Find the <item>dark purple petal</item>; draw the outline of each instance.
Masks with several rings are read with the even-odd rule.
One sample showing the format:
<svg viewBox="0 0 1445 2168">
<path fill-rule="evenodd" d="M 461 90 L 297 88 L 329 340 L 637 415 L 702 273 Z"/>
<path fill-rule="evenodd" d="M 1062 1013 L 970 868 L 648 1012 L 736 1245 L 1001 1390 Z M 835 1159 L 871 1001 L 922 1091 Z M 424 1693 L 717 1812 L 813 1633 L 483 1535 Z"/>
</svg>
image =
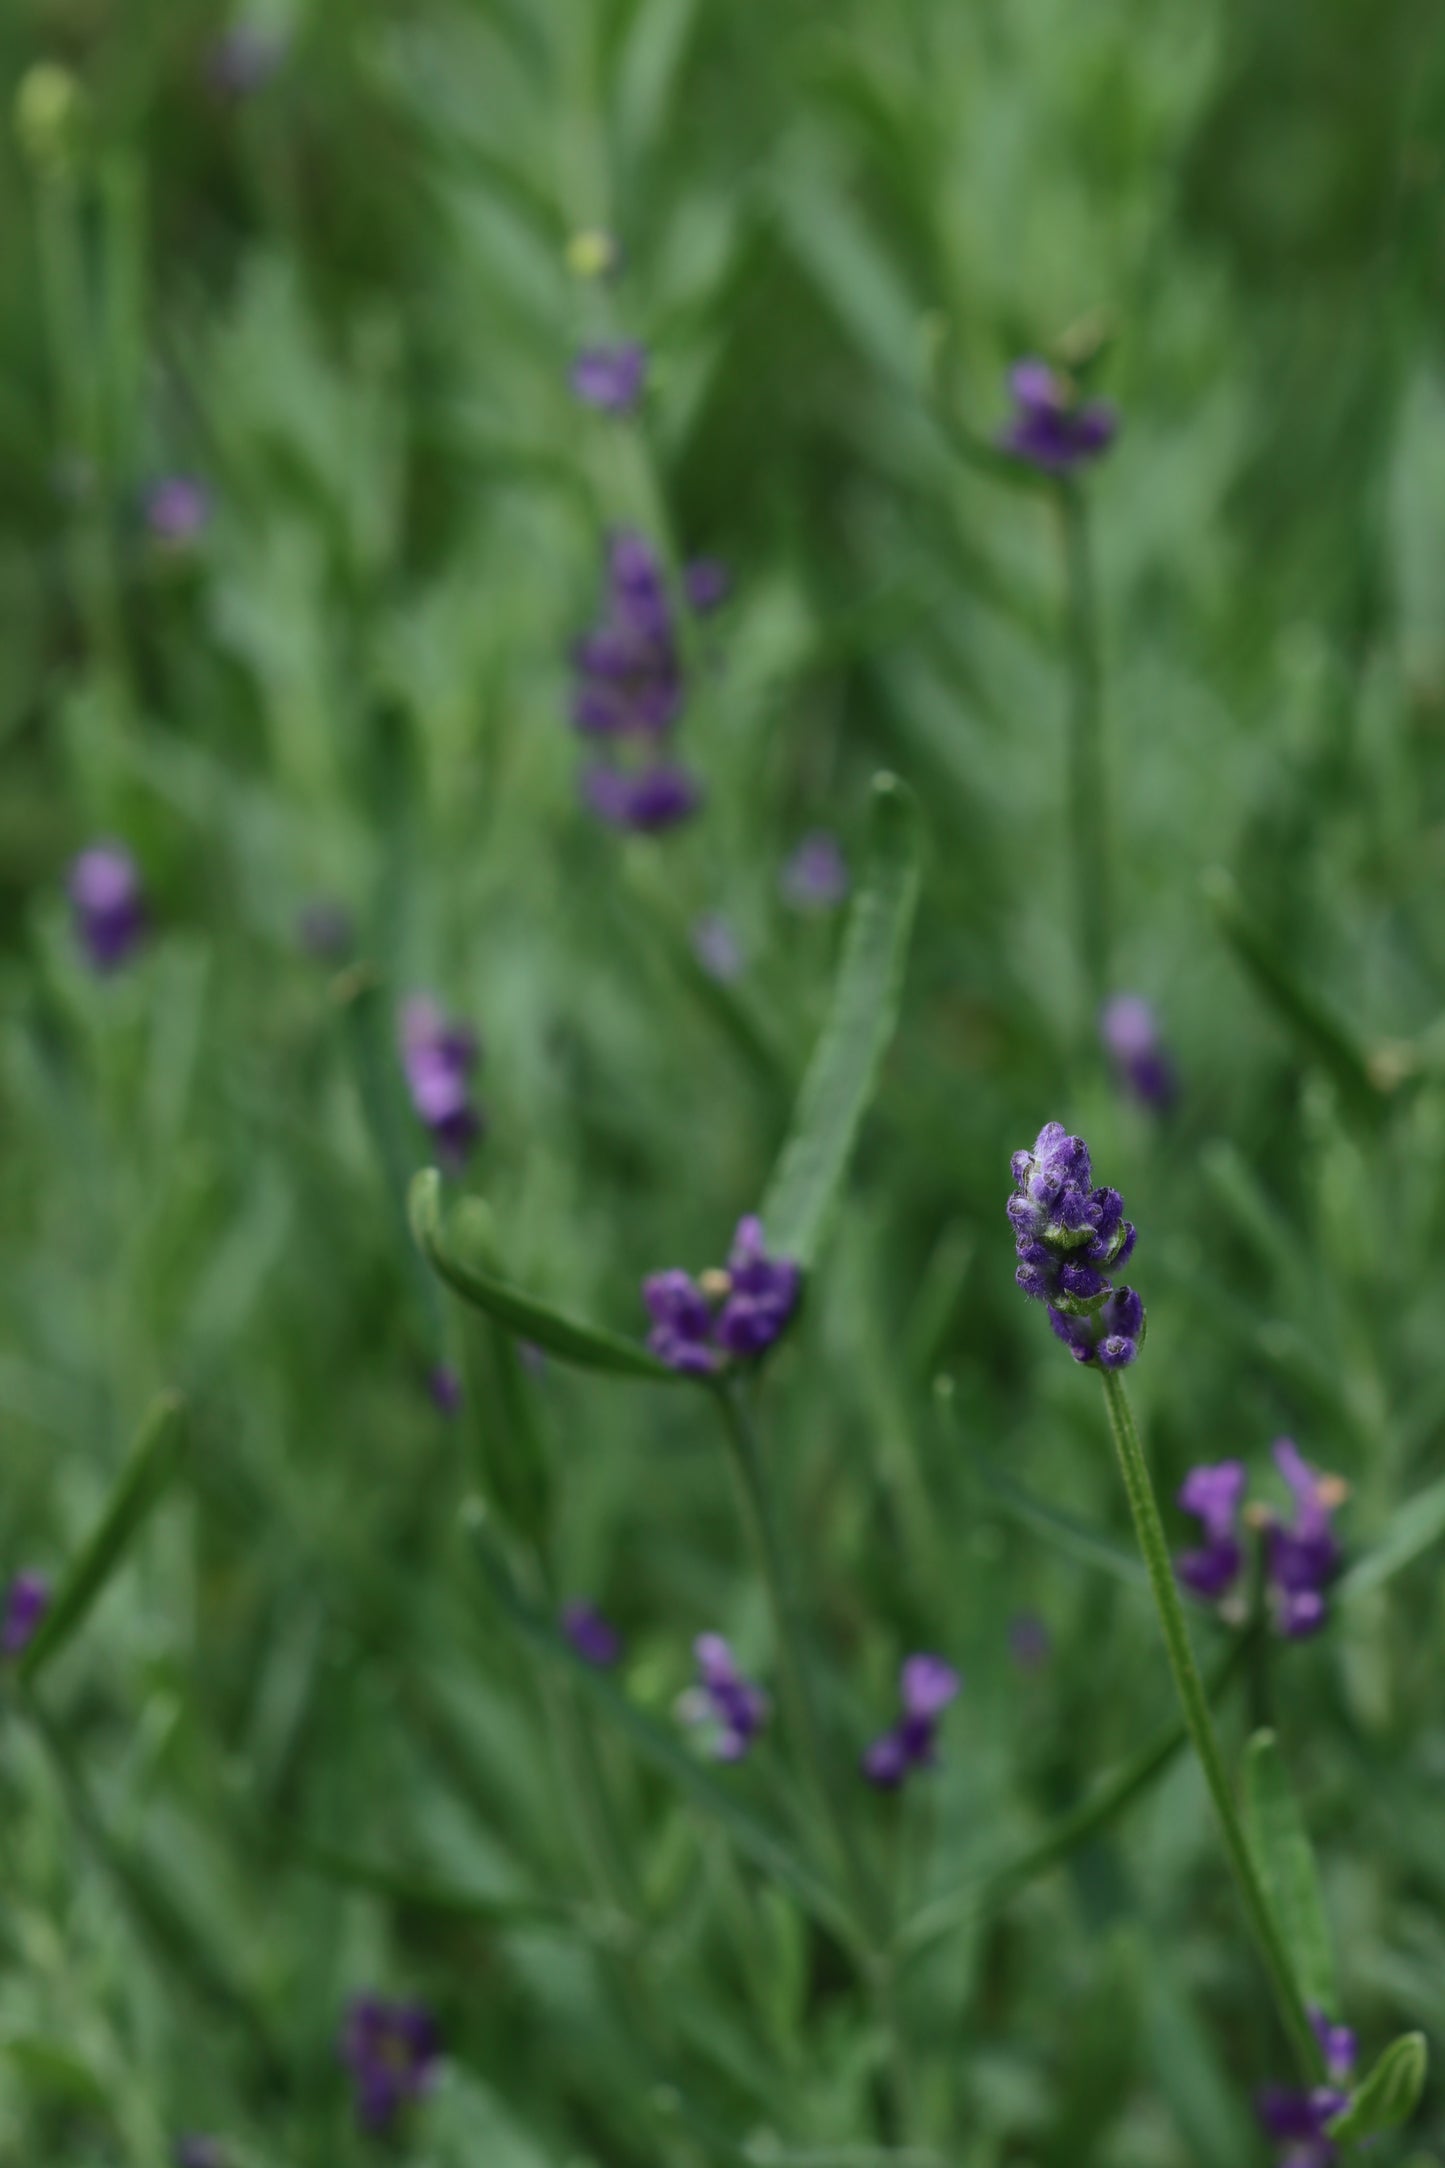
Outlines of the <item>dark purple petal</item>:
<svg viewBox="0 0 1445 2168">
<path fill-rule="evenodd" d="M 850 886 L 850 874 L 837 836 L 822 830 L 805 835 L 783 867 L 781 882 L 783 895 L 790 904 L 802 910 L 825 910 L 834 908 L 846 899 Z"/>
<path fill-rule="evenodd" d="M 143 510 L 148 531 L 157 542 L 172 548 L 178 548 L 196 540 L 208 525 L 211 515 L 211 496 L 205 485 L 193 477 L 177 475 L 156 482 L 146 493 Z"/>
<path fill-rule="evenodd" d="M 22 1654 L 33 1638 L 43 1620 L 49 1606 L 51 1591 L 48 1578 L 32 1571 L 21 1571 L 11 1582 L 5 1598 L 3 1622 L 0 1626 L 0 1656 L 13 1659 Z"/>
<path fill-rule="evenodd" d="M 698 812 L 703 794 L 696 780 L 683 768 L 665 764 L 636 773 L 598 766 L 586 770 L 582 780 L 584 801 L 592 811 L 611 826 L 647 833 L 659 833 L 680 823 Z"/>
<path fill-rule="evenodd" d="M 571 1645 L 588 1664 L 600 1669 L 611 1668 L 618 1663 L 623 1652 L 622 1638 L 610 1621 L 592 1604 L 584 1600 L 573 1600 L 565 1606 L 562 1613 L 563 1631 Z"/>
<path fill-rule="evenodd" d="M 643 392 L 647 370 L 647 352 L 640 344 L 627 343 L 584 349 L 573 364 L 570 380 L 573 392 L 584 403 L 600 411 L 616 414 L 630 413 L 637 405 Z"/>
<path fill-rule="evenodd" d="M 459 1414 L 463 1401 L 463 1389 L 460 1377 L 452 1366 L 443 1363 L 433 1366 L 428 1375 L 427 1384 L 430 1397 L 439 1411 L 450 1418 Z"/>
<path fill-rule="evenodd" d="M 935 1718 L 958 1696 L 962 1683 L 960 1675 L 945 1659 L 933 1654 L 919 1653 L 905 1659 L 900 1673 L 900 1695 L 905 1712 L 911 1717 Z"/>
<path fill-rule="evenodd" d="M 130 852 L 120 843 L 104 842 L 90 846 L 76 857 L 69 870 L 68 887 L 76 933 L 93 969 L 104 974 L 118 969 L 127 961 L 145 935 L 147 918 L 138 870 Z"/>
</svg>

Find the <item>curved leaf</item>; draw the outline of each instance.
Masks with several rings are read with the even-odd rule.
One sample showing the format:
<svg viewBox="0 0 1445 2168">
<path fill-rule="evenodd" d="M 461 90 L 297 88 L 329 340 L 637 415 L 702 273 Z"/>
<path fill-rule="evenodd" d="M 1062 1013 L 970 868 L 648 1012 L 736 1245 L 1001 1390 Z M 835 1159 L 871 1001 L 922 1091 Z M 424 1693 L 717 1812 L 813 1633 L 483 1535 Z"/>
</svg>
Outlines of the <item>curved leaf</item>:
<svg viewBox="0 0 1445 2168">
<path fill-rule="evenodd" d="M 1245 1771 L 1245 1811 L 1249 1838 L 1278 1928 L 1288 1951 L 1306 2004 L 1331 2014 L 1337 2007 L 1332 1953 L 1313 1849 L 1272 1730 L 1258 1732 L 1248 1744 Z"/>
<path fill-rule="evenodd" d="M 573 1320 L 453 1252 L 441 1226 L 440 1177 L 433 1168 L 418 1174 L 411 1186 L 409 1202 L 412 1230 L 421 1252 L 436 1273 L 460 1297 L 495 1320 L 514 1336 L 530 1341 L 567 1364 L 607 1374 L 639 1377 L 663 1384 L 686 1382 L 682 1374 L 662 1363 L 640 1344 L 617 1334 Z"/>
<path fill-rule="evenodd" d="M 183 1403 L 178 1393 L 166 1392 L 154 1402 L 119 1475 L 101 1517 L 61 1581 L 40 1626 L 19 1662 L 19 1677 L 28 1686 L 77 1631 L 123 1561 L 176 1470 L 184 1444 Z"/>
<path fill-rule="evenodd" d="M 828 1019 L 801 1086 L 791 1128 L 764 1198 L 760 1214 L 772 1249 L 808 1268 L 814 1263 L 829 1214 L 837 1198 L 897 1020 L 908 946 L 920 885 L 920 826 L 915 797 L 896 777 L 884 774 L 874 781 L 870 853 L 863 884 L 853 905 Z"/>
<path fill-rule="evenodd" d="M 1330 2127 L 1330 2135 L 1338 2142 L 1361 2142 L 1403 2125 L 1412 2115 L 1423 2091 L 1428 2067 L 1428 2048 L 1423 2034 L 1413 2033 L 1399 2037 L 1385 2050 L 1354 2095 L 1350 2107 Z"/>
</svg>

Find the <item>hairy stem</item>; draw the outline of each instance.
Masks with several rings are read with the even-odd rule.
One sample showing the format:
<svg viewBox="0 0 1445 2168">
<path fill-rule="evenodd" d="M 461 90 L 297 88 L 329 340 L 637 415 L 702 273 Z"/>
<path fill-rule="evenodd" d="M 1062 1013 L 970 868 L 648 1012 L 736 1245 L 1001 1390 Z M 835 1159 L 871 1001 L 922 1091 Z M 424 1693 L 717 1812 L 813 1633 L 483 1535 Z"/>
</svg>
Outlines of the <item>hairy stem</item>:
<svg viewBox="0 0 1445 2168">
<path fill-rule="evenodd" d="M 1110 988 L 1110 852 L 1097 610 L 1086 499 L 1076 484 L 1066 480 L 1058 486 L 1067 589 L 1067 633 L 1070 685 L 1068 740 L 1069 844 L 1074 885 L 1074 911 L 1082 979 L 1095 1016 Z"/>
</svg>

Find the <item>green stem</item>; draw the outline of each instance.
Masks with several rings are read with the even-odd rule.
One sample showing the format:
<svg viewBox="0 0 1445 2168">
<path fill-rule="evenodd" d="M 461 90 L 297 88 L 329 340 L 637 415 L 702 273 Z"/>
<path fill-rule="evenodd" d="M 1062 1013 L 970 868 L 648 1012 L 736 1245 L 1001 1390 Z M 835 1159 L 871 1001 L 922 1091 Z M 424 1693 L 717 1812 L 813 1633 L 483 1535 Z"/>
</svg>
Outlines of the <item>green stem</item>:
<svg viewBox="0 0 1445 2168">
<path fill-rule="evenodd" d="M 1098 623 L 1086 500 L 1077 485 L 1065 480 L 1058 489 L 1066 572 L 1070 699 L 1068 751 L 1069 843 L 1075 888 L 1074 910 L 1083 980 L 1095 1015 L 1110 989 L 1110 859 Z"/>
<path fill-rule="evenodd" d="M 1193 1649 L 1154 1490 L 1121 1373 L 1104 1372 L 1105 1397 L 1122 1477 L 1159 1617 L 1165 1645 L 1187 1729 L 1205 1775 L 1238 1891 L 1272 1986 L 1280 2015 L 1306 2074 L 1314 2081 L 1322 2074 L 1321 2058 L 1295 1975 L 1263 1889 L 1228 1778 Z"/>
</svg>

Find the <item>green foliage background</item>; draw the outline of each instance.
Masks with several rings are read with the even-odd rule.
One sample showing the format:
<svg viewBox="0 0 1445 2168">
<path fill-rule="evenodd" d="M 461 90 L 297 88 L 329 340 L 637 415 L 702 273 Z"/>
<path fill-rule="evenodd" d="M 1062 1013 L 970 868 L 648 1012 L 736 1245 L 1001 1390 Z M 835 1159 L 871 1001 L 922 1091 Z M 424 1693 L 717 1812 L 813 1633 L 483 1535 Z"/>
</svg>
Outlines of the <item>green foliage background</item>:
<svg viewBox="0 0 1445 2168">
<path fill-rule="evenodd" d="M 662 2051 L 617 1990 L 616 1922 L 597 1912 L 532 1653 L 511 1633 L 458 1522 L 506 1433 L 486 1390 L 449 1426 L 421 1382 L 469 1330 L 419 1267 L 367 1120 L 362 1076 L 395 1099 L 390 1003 L 426 985 L 482 1029 L 489 1133 L 470 1170 L 509 1274 L 563 1307 L 633 1333 L 645 1270 L 714 1260 L 762 1190 L 827 999 L 839 926 L 786 909 L 777 870 L 804 829 L 835 827 L 861 866 L 868 779 L 891 767 L 923 802 L 928 864 L 901 1025 L 842 1212 L 766 1394 L 765 1432 L 847 1755 L 890 1719 L 899 1656 L 937 1647 L 967 1673 L 938 1776 L 902 1800 L 851 1803 L 903 1915 L 1006 1860 L 1171 1715 L 1153 1620 L 1141 1589 L 1022 1524 L 978 1458 L 1098 1529 L 1124 1529 L 1098 1393 L 1013 1290 L 1006 1157 L 1052 1116 L 1083 1132 L 1142 1229 L 1134 1274 L 1151 1312 L 1135 1396 L 1164 1491 L 1196 1460 L 1238 1454 L 1261 1472 L 1278 1431 L 1349 1480 L 1352 1549 L 1433 1531 L 1445 1411 L 1439 1260 L 1445 1177 L 1445 425 L 1441 293 L 1445 38 L 1426 0 L 960 5 L 958 0 L 295 0 L 284 66 L 253 100 L 218 104 L 203 82 L 216 11 L 187 0 L 14 0 L 0 18 L 6 103 L 39 60 L 73 69 L 82 103 L 57 138 L 0 148 L 0 1500 L 0 1569 L 60 1570 L 93 1525 L 151 1396 L 177 1385 L 190 1403 L 184 1473 L 44 1685 L 52 1748 L 13 1706 L 0 1713 L 0 2161 L 154 2164 L 180 2129 L 221 2132 L 242 2168 L 362 2160 L 331 2044 L 348 1993 L 418 1991 L 440 2012 L 452 2072 L 397 2147 L 413 2168 L 874 2158 L 878 2038 L 840 1952 L 605 1722 L 594 1735 L 649 1924 L 625 1967 L 663 2018 Z M 1176 1763 L 1130 1812 L 993 1916 L 965 1915 L 900 1977 L 931 2140 L 966 2168 L 1234 2168 L 1267 2155 L 1247 2095 L 1287 2067 L 1192 1768 Z M 1361 1578 L 1327 1637 L 1259 1656 L 1225 1726 L 1273 1720 L 1320 1851 L 1346 2012 L 1372 2051 L 1405 2027 L 1445 2028 L 1441 1552 Z M 668 1725 L 697 1631 L 720 1627 L 767 1677 L 770 1635 L 706 1414 L 689 1396 L 549 1368 L 524 1387 L 547 1444 L 556 1589 L 594 1595 L 628 1634 L 625 1692 Z M 1005 366 L 1101 310 L 1123 436 L 1091 486 L 1110 748 L 1117 983 L 1157 1003 L 1185 1085 L 1166 1125 L 1121 1102 L 1100 1065 L 1075 957 L 1064 789 L 1063 574 L 1051 501 L 960 455 L 1001 420 Z M 621 846 L 577 809 L 565 650 L 594 608 L 602 530 L 657 517 L 659 488 L 677 536 L 735 569 L 719 667 L 683 728 L 710 802 L 685 834 Z M 63 867 L 94 834 L 124 835 L 144 864 L 156 929 L 143 962 L 99 987 L 72 953 Z M 653 349 L 645 448 L 570 400 L 570 355 L 608 326 Z M 560 1925 L 346 1888 L 305 1859 L 318 1846 L 386 1863 L 430 1889 L 584 1906 Z M 177 469 L 207 478 L 215 519 L 193 553 L 158 552 L 138 516 L 144 486 Z M 334 988 L 294 938 L 299 908 L 322 895 L 356 912 L 364 976 Z M 685 962 L 702 911 L 725 913 L 749 954 L 738 1015 Z M 566 237 L 594 225 L 623 237 L 626 271 L 604 290 L 568 276 Z M 724 1780 L 742 1804 L 780 1821 L 771 1748 Z M 1047 1621 L 1053 1660 L 1021 1675 L 1007 1629 L 1026 1610 Z M 1381 2162 L 1445 2143 L 1439 2093 Z M 1237 919 L 1208 901 L 1217 867 L 1237 883 Z"/>
</svg>

